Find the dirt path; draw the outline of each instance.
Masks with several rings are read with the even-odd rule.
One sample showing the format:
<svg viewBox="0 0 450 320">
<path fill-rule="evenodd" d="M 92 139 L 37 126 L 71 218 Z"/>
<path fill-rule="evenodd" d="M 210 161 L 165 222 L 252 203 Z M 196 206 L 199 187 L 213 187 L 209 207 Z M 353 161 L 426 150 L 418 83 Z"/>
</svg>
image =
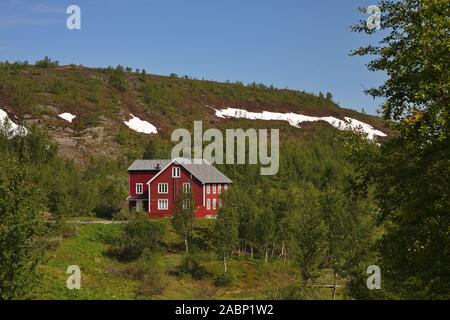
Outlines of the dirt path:
<svg viewBox="0 0 450 320">
<path fill-rule="evenodd" d="M 127 223 L 127 221 L 117 221 L 99 220 L 78 220 L 74 219 L 76 220 L 71 220 L 67 221 L 70 223 L 81 224 L 100 224 L 107 225 L 116 224 L 120 224 Z"/>
</svg>

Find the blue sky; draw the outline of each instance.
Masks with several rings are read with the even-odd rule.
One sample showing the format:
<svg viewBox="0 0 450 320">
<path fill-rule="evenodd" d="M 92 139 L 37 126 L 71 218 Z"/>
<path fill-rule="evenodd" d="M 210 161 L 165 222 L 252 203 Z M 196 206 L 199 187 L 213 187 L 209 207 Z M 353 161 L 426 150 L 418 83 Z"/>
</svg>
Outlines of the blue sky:
<svg viewBox="0 0 450 320">
<path fill-rule="evenodd" d="M 333 0 L 140 0 L 39 0 L 35 1 L 15 0 L 0 0 L 0 60 L 26 60 L 33 62 L 47 55 L 65 64 L 71 63 L 103 67 L 120 64 L 140 69 L 144 68 L 151 73 L 168 75 L 173 72 L 178 74 L 220 81 L 260 82 L 282 88 L 286 87 L 313 92 L 332 92 L 335 100 L 343 106 L 375 114 L 380 102 L 364 94 L 363 90 L 381 83 L 385 76 L 381 73 L 371 73 L 366 68 L 367 58 L 348 56 L 351 50 L 380 38 L 380 33 L 370 36 L 350 32 L 349 27 L 358 20 L 368 18 L 356 9 L 360 6 L 366 7 L 378 1 L 352 0 L 339 1 Z M 73 3 L 81 7 L 82 30 L 67 30 L 66 25 L 66 8 Z"/>
</svg>

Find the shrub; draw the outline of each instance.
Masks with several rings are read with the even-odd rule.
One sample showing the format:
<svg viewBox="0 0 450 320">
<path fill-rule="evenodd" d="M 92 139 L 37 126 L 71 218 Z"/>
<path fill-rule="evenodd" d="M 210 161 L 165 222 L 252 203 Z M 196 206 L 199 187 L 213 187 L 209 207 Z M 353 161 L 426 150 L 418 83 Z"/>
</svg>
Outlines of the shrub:
<svg viewBox="0 0 450 320">
<path fill-rule="evenodd" d="M 150 273 L 147 273 L 144 277 L 141 284 L 138 289 L 138 293 L 143 295 L 150 296 L 156 295 L 158 294 L 162 294 L 167 284 L 166 278 L 163 276 L 163 272 L 159 269 L 158 269 Z"/>
<path fill-rule="evenodd" d="M 231 284 L 234 280 L 233 276 L 228 273 L 223 273 L 217 277 L 215 281 L 215 286 L 220 287 L 225 287 L 231 285 Z"/>
<path fill-rule="evenodd" d="M 159 246 L 165 231 L 165 227 L 161 223 L 152 221 L 147 218 L 142 218 L 133 220 L 123 226 L 123 229 L 116 245 L 112 246 L 107 250 L 107 254 L 121 261 L 130 261 L 138 259 L 144 253 L 148 253 L 153 251 Z"/>
<path fill-rule="evenodd" d="M 181 265 L 179 269 L 181 273 L 189 274 L 195 279 L 200 280 L 210 275 L 209 274 L 209 273 L 204 266 L 201 265 L 200 260 L 198 256 L 193 254 L 189 254 L 184 257 Z"/>
<path fill-rule="evenodd" d="M 110 180 L 104 182 L 99 188 L 98 192 L 100 196 L 98 205 L 94 209 L 96 216 L 109 219 L 113 218 L 114 214 L 118 213 L 122 208 L 124 195 L 126 194 L 126 190 L 123 185 L 119 184 L 114 180 Z"/>
<path fill-rule="evenodd" d="M 121 69 L 117 69 L 112 71 L 110 76 L 109 81 L 110 85 L 120 91 L 125 91 L 127 87 L 126 79 L 125 78 L 125 74 L 123 70 Z"/>
<path fill-rule="evenodd" d="M 105 254 L 109 257 L 117 259 L 119 261 L 124 262 L 131 261 L 136 259 L 137 253 L 131 248 L 119 245 L 112 245 L 106 250 Z"/>
<path fill-rule="evenodd" d="M 52 59 L 46 56 L 44 59 L 36 61 L 35 65 L 39 68 L 51 68 L 56 67 L 60 64 L 59 63 L 58 61 L 52 61 Z"/>
<path fill-rule="evenodd" d="M 60 245 L 62 240 L 62 237 L 60 236 L 56 237 L 52 237 L 47 239 L 46 242 L 46 250 L 52 251 L 57 249 Z"/>
<path fill-rule="evenodd" d="M 149 254 L 144 254 L 139 260 L 130 264 L 123 269 L 123 274 L 128 278 L 136 280 L 141 280 L 141 282 L 137 289 L 137 293 L 143 295 L 147 296 L 151 296 L 163 293 L 163 291 L 167 284 L 167 279 L 161 267 L 157 262 L 157 259 Z"/>
<path fill-rule="evenodd" d="M 126 210 L 123 209 L 118 212 L 114 214 L 113 213 L 112 219 L 116 221 L 125 221 L 130 220 L 131 214 Z"/>
<path fill-rule="evenodd" d="M 68 223 L 66 222 L 62 224 L 60 231 L 63 238 L 71 238 L 76 237 L 77 233 L 77 226 L 73 223 Z"/>
</svg>

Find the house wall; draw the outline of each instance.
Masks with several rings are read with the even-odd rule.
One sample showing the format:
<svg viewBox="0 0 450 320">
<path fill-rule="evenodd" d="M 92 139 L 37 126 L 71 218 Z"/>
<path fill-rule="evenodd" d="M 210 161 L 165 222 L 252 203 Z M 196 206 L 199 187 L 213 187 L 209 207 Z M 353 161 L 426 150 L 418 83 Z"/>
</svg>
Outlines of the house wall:
<svg viewBox="0 0 450 320">
<path fill-rule="evenodd" d="M 225 185 L 223 184 L 205 184 L 205 215 L 216 215 L 218 214 L 219 204 L 222 193 L 223 194 Z M 210 208 L 208 211 L 207 205 L 208 199 L 210 202 Z M 215 199 L 216 201 L 216 209 L 213 208 L 213 203 Z M 216 191 L 217 192 L 213 193 L 213 185 L 217 186 L 216 187 Z M 219 185 L 221 186 L 221 194 L 220 195 L 218 189 Z M 210 193 L 208 195 L 207 191 L 208 185 L 210 189 Z"/>
<path fill-rule="evenodd" d="M 210 195 L 206 191 L 207 185 L 203 186 L 203 184 L 180 165 L 173 163 L 165 170 L 149 185 L 146 184 L 160 171 L 129 171 L 129 196 L 137 196 L 136 191 L 136 183 L 143 183 L 143 194 L 150 196 L 150 203 L 143 202 L 144 209 L 148 212 L 150 217 L 168 217 L 172 215 L 172 211 L 174 207 L 176 199 L 176 195 L 183 191 L 183 183 L 190 182 L 194 198 L 194 203 L 196 210 L 196 217 L 201 218 L 207 216 L 213 216 L 218 214 L 219 204 L 219 200 L 221 196 L 218 191 L 219 184 L 216 184 L 216 193 L 213 193 L 212 184 L 209 184 L 210 188 Z M 169 200 L 169 206 L 168 210 L 158 210 L 158 199 L 165 199 Z M 169 183 L 168 194 L 158 194 L 158 183 Z M 172 178 L 172 168 L 176 166 L 180 168 L 181 172 L 180 178 Z M 129 201 L 130 209 L 136 206 L 135 201 Z M 217 206 L 215 210 L 213 208 L 213 200 L 216 199 Z M 209 198 L 210 202 L 210 209 L 208 210 L 206 205 Z M 225 184 L 220 184 L 223 192 Z M 203 198 L 205 194 L 205 203 Z"/>
<path fill-rule="evenodd" d="M 150 183 L 150 200 L 149 213 L 150 217 L 166 217 L 171 216 L 176 200 L 176 196 L 183 191 L 183 183 L 190 183 L 193 194 L 195 208 L 203 206 L 203 184 L 199 181 L 181 166 L 175 163 L 173 163 L 154 180 Z M 168 210 L 158 210 L 158 199 L 167 199 L 169 204 Z M 168 194 L 158 194 L 158 183 L 168 183 Z M 180 167 L 180 178 L 172 178 L 172 167 Z"/>
<path fill-rule="evenodd" d="M 129 196 L 137 196 L 136 191 L 136 184 L 138 183 L 142 183 L 143 185 L 143 193 L 144 195 L 148 193 L 148 189 L 147 182 L 156 175 L 159 171 L 129 171 Z"/>
</svg>

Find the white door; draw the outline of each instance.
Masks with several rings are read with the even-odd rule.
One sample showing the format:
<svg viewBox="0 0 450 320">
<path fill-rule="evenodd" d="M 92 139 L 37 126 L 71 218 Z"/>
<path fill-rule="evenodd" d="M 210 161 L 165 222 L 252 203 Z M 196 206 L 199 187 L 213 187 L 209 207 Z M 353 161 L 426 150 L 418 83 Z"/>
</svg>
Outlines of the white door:
<svg viewBox="0 0 450 320">
<path fill-rule="evenodd" d="M 136 211 L 138 212 L 142 212 L 143 210 L 143 205 L 142 201 L 137 201 L 136 204 Z"/>
</svg>

